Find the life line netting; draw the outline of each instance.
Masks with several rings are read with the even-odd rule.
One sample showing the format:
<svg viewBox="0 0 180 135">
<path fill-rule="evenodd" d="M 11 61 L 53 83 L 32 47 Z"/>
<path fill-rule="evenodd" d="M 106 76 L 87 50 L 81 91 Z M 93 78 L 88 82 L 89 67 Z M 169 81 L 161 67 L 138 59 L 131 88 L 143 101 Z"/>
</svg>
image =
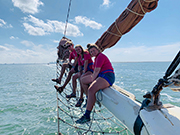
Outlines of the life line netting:
<svg viewBox="0 0 180 135">
<path fill-rule="evenodd" d="M 132 133 L 115 117 L 103 106 L 100 106 L 102 105 L 96 103 L 92 111 L 91 116 L 91 120 L 89 123 L 83 124 L 76 124 L 75 121 L 81 117 L 84 113 L 86 109 L 87 108 L 83 107 L 85 103 L 85 100 L 83 103 L 81 107 L 75 107 L 75 105 L 79 99 L 80 93 L 79 81 L 78 83 L 77 81 L 76 98 L 67 99 L 66 96 L 67 95 L 71 93 L 72 93 L 72 85 L 73 84 L 69 83 L 60 95 L 57 91 L 57 109 L 58 129 L 58 134 L 76 134 L 81 135 L 90 134 L 94 135 L 94 134 L 98 135 L 103 134 L 111 134 L 116 135 L 114 134 L 123 135 L 131 135 Z M 62 63 L 62 61 L 57 61 L 56 65 L 57 67 L 57 77 L 59 77 L 61 69 Z M 61 84 L 63 84 L 68 74 L 69 69 L 66 69 L 64 76 L 63 76 Z M 84 99 L 86 99 L 86 97 L 84 94 Z"/>
</svg>

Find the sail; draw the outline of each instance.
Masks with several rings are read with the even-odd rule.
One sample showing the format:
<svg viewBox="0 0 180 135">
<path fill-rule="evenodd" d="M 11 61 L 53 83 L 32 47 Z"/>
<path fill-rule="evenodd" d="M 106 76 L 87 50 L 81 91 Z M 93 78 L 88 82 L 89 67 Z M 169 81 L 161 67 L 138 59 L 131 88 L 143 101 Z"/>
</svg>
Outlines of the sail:
<svg viewBox="0 0 180 135">
<path fill-rule="evenodd" d="M 128 6 L 108 29 L 102 35 L 96 42 L 95 44 L 99 46 L 103 52 L 106 48 L 109 48 L 113 46 L 120 40 L 121 36 L 127 33 L 128 32 L 137 24 L 142 20 L 145 14 L 145 13 L 150 12 L 156 8 L 158 3 L 158 0 L 132 0 Z"/>
</svg>

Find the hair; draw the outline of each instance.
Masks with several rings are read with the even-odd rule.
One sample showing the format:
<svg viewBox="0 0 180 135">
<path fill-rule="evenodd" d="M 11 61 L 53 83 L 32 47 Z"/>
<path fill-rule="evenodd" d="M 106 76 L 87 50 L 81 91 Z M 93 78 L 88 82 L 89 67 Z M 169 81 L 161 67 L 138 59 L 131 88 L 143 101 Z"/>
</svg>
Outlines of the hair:
<svg viewBox="0 0 180 135">
<path fill-rule="evenodd" d="M 87 44 L 88 51 L 90 52 L 90 49 L 94 48 L 98 50 L 99 52 L 103 52 L 102 51 L 96 44 Z"/>
<path fill-rule="evenodd" d="M 61 37 L 63 38 L 59 41 L 59 46 L 61 46 L 65 49 L 67 49 L 67 45 L 66 47 L 67 43 L 68 42 L 69 42 L 73 44 L 72 40 L 69 39 L 65 37 Z M 65 43 L 64 44 L 60 44 L 61 41 L 65 41 Z"/>
<path fill-rule="evenodd" d="M 62 39 L 67 39 L 65 40 L 71 41 L 71 40 L 67 38 L 65 37 L 66 36 L 62 37 Z"/>
<path fill-rule="evenodd" d="M 85 54 L 83 47 L 80 45 L 76 45 L 75 48 L 80 47 L 82 51 L 81 55 L 80 53 L 82 59 L 83 57 L 84 59 L 84 52 Z M 78 55 L 79 55 L 79 54 L 78 53 Z"/>
<path fill-rule="evenodd" d="M 72 41 L 67 41 L 65 44 L 66 47 L 68 43 L 69 44 L 72 45 L 70 46 L 74 45 Z"/>
</svg>

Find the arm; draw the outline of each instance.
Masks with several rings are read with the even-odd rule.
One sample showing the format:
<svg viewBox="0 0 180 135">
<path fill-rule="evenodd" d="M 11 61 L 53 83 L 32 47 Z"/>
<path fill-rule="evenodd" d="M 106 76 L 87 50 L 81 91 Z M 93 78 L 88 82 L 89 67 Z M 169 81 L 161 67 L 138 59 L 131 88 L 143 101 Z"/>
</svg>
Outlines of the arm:
<svg viewBox="0 0 180 135">
<path fill-rule="evenodd" d="M 81 72 L 82 70 L 82 68 L 79 64 L 78 66 L 78 71 Z"/>
<path fill-rule="evenodd" d="M 72 66 L 75 67 L 78 61 L 78 57 L 75 57 L 74 64 L 73 62 Z"/>
<path fill-rule="evenodd" d="M 83 73 L 85 73 L 87 71 L 88 61 L 89 60 L 85 60 L 84 64 L 84 68 Z"/>
<path fill-rule="evenodd" d="M 78 57 L 75 57 L 74 63 L 71 63 L 71 60 L 73 59 L 69 59 L 69 64 L 73 66 L 72 67 L 73 69 L 76 65 L 78 61 Z"/>
<path fill-rule="evenodd" d="M 69 59 L 68 63 L 71 65 L 72 65 L 71 60 L 73 59 Z"/>
<path fill-rule="evenodd" d="M 96 79 L 101 69 L 102 68 L 95 68 L 92 76 L 93 81 Z"/>
</svg>

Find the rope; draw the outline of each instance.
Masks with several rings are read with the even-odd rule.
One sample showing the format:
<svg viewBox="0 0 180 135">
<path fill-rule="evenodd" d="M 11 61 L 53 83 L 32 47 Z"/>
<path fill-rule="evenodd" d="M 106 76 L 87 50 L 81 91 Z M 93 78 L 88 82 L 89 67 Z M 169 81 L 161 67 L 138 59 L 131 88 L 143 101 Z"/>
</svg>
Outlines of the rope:
<svg viewBox="0 0 180 135">
<path fill-rule="evenodd" d="M 142 11 L 143 11 L 144 15 L 146 13 L 143 8 L 141 3 L 140 0 L 138 0 L 140 6 Z"/>
<path fill-rule="evenodd" d="M 67 15 L 65 28 L 64 32 L 64 36 L 65 38 L 67 27 L 68 21 L 70 12 L 71 2 L 73 0 L 70 0 L 69 3 L 68 11 Z"/>
<path fill-rule="evenodd" d="M 117 25 L 117 22 L 115 20 L 115 25 L 117 30 L 119 33 L 119 35 L 115 33 L 113 33 L 109 31 L 106 31 L 109 33 L 116 36 L 121 37 L 123 35 L 120 31 Z"/>
<path fill-rule="evenodd" d="M 76 90 L 78 94 L 75 95 L 78 97 L 74 98 L 70 99 L 70 100 L 66 98 L 66 95 L 72 92 L 72 87 L 70 82 L 66 89 L 65 88 L 61 94 L 57 93 L 57 110 L 58 130 L 58 134 L 62 134 L 60 132 L 60 127 L 62 131 L 63 131 L 67 134 L 68 131 L 72 131 L 74 135 L 76 132 L 78 135 L 93 134 L 114 134 L 112 135 L 119 134 L 117 135 L 123 134 L 127 134 L 125 135 L 131 134 L 126 127 L 113 116 L 105 107 L 101 107 L 97 104 L 96 103 L 92 111 L 91 117 L 91 121 L 88 123 L 81 125 L 74 122 L 81 117 L 85 112 L 86 108 L 80 107 L 75 107 L 75 105 L 79 99 L 80 91 L 79 89 Z M 57 79 L 60 74 L 61 66 L 60 62 L 62 62 L 63 61 L 58 61 L 56 65 L 57 67 Z M 62 83 L 67 78 L 65 77 L 66 78 L 62 78 Z M 67 69 L 66 71 L 66 75 L 68 73 Z"/>
<path fill-rule="evenodd" d="M 126 9 L 131 12 L 135 14 L 140 16 L 144 16 L 146 12 L 144 10 L 140 1 L 141 0 L 138 0 L 139 6 L 140 4 L 141 10 L 142 10 L 144 14 L 140 14 L 136 12 L 131 10 L 132 9 L 126 8 Z M 144 0 L 144 1 L 145 1 L 146 0 Z"/>
<path fill-rule="evenodd" d="M 131 12 L 135 14 L 140 16 L 144 16 L 146 13 L 143 8 L 142 4 L 141 4 L 140 0 L 138 0 L 138 2 L 142 11 L 144 14 L 140 14 L 132 10 L 127 7 L 126 9 Z M 115 20 L 115 24 L 116 28 L 119 33 L 120 34 L 113 33 L 107 30 L 107 33 L 120 37 L 122 37 L 123 34 L 122 34 L 117 25 L 117 23 Z M 150 0 L 152 1 L 148 0 L 150 1 L 143 0 L 146 2 L 152 2 L 157 0 Z"/>
<path fill-rule="evenodd" d="M 169 84 L 171 85 L 169 86 L 173 85 L 178 86 L 180 87 L 180 67 L 175 73 L 175 74 L 168 79 L 168 82 L 173 82 Z M 179 87 L 179 89 L 180 89 L 180 88 Z"/>
<path fill-rule="evenodd" d="M 157 0 L 155 0 L 143 0 L 146 2 L 153 2 Z"/>
</svg>

